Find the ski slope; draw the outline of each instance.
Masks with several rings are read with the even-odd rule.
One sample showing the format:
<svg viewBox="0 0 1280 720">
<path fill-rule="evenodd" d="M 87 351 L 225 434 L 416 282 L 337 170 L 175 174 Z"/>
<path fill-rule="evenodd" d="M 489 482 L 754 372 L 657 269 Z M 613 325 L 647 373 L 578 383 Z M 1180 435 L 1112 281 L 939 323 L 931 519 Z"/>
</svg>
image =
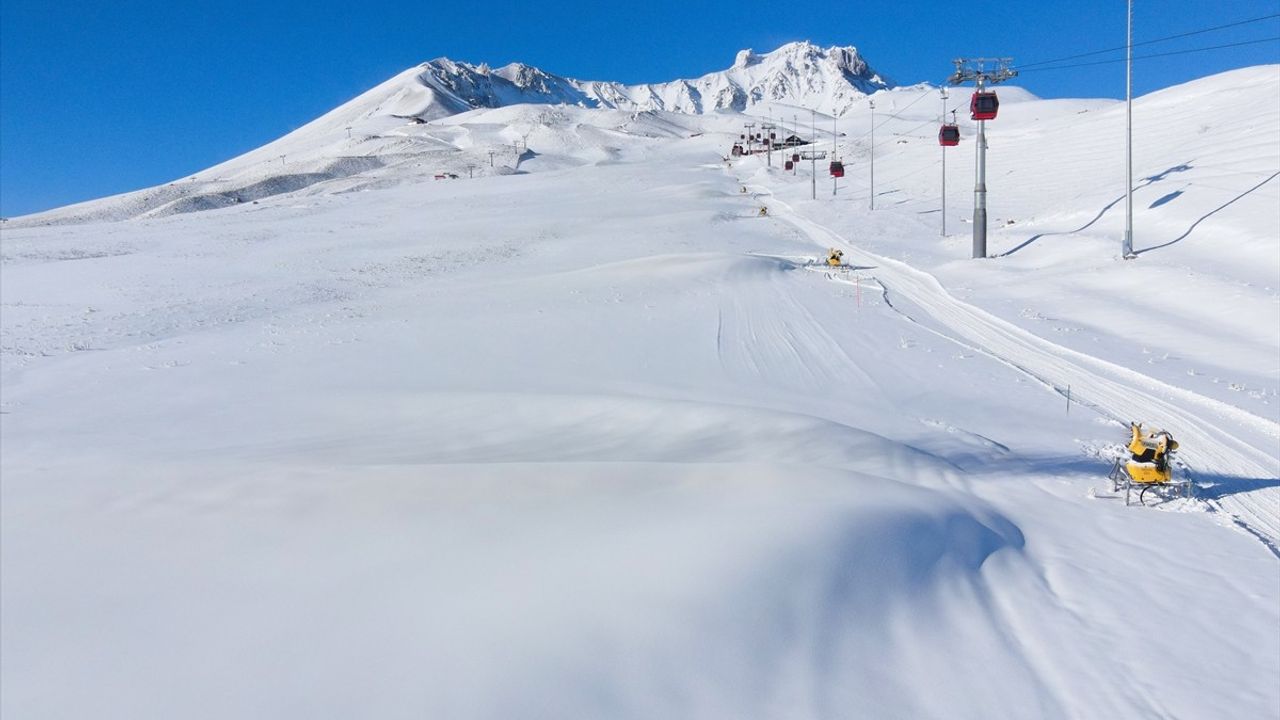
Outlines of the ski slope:
<svg viewBox="0 0 1280 720">
<path fill-rule="evenodd" d="M 1277 717 L 1280 708 L 1280 557 L 1276 556 L 1280 318 L 1280 183 L 1263 181 L 1280 166 L 1280 71 L 1270 66 L 1218 76 L 1139 100 L 1140 121 L 1197 97 L 1235 109 L 1216 135 L 1195 115 L 1153 130 L 1138 170 L 1150 180 L 1138 196 L 1141 259 L 1117 260 L 1115 189 L 1092 182 L 1103 157 L 1035 141 L 1042 133 L 1111 139 L 1117 108 L 1108 101 L 1042 101 L 1011 91 L 991 128 L 992 260 L 969 260 L 965 196 L 972 155 L 950 155 L 949 234 L 940 234 L 932 117 L 920 88 L 877 93 L 877 107 L 903 110 L 877 132 L 877 210 L 869 210 L 859 109 L 841 120 L 849 174 L 836 193 L 761 157 L 723 160 L 745 118 L 520 105 L 380 128 L 377 165 L 215 209 L 155 213 L 146 192 L 10 222 L 0 228 L 0 597 L 1 715 L 17 717 L 683 717 L 702 718 Z M 1104 478 L 1132 419 L 1171 429 L 1201 496 L 1125 508 Z M 287 156 L 322 165 L 345 140 L 345 131 L 293 134 Z M 215 173 L 274 183 L 273 148 Z M 844 249 L 848 270 L 819 268 L 828 247 Z M 475 179 L 432 179 L 476 163 Z M 487 155 L 527 138 L 528 154 Z"/>
<path fill-rule="evenodd" d="M 846 262 L 867 267 L 889 303 L 911 321 L 921 323 L 967 348 L 986 353 L 1064 395 L 1068 386 L 1072 388 L 1072 401 L 1088 406 L 1103 416 L 1119 421 L 1129 418 L 1161 418 L 1162 428 L 1183 439 L 1188 449 L 1178 454 L 1192 478 L 1213 483 L 1208 502 L 1252 533 L 1280 558 L 1280 487 L 1273 482 L 1275 457 L 1266 450 L 1280 445 L 1280 424 L 1230 405 L 1161 383 L 1141 374 L 1065 348 L 1049 342 L 951 296 L 934 277 L 902 263 L 862 251 L 826 227 L 801 217 L 788 208 L 784 217 L 821 246 L 844 249 Z"/>
</svg>

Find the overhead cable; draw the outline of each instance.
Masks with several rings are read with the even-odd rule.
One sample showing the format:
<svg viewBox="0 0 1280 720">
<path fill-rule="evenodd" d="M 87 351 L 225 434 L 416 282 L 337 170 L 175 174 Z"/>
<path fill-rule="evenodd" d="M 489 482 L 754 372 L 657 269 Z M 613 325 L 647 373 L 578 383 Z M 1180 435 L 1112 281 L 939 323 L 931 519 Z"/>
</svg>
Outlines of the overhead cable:
<svg viewBox="0 0 1280 720">
<path fill-rule="evenodd" d="M 1229 28 L 1268 20 L 1280 17 L 1280 12 L 1269 15 L 1235 22 L 1223 25 L 1200 29 L 1155 39 L 1134 43 L 1132 47 L 1138 47 Z M 1088 52 L 1055 59 L 1022 64 L 1014 67 L 1019 70 L 1036 66 L 1050 64 L 1117 51 L 1126 50 L 1128 46 L 1120 46 L 1118 47 Z"/>
</svg>

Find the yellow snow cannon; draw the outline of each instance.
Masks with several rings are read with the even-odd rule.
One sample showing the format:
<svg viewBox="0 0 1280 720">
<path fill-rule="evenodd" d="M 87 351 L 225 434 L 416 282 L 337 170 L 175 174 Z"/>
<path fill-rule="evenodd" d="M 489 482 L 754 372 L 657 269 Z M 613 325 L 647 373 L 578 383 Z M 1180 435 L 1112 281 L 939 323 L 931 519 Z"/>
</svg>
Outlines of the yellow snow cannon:
<svg viewBox="0 0 1280 720">
<path fill-rule="evenodd" d="M 1169 462 L 1170 454 L 1178 448 L 1178 444 L 1167 431 L 1153 431 L 1144 437 L 1141 424 L 1131 422 L 1131 439 L 1128 446 L 1131 457 L 1126 463 L 1126 469 L 1134 483 L 1168 483 L 1172 478 L 1172 470 Z"/>
<path fill-rule="evenodd" d="M 761 206 L 758 213 L 759 217 L 763 217 L 768 215 L 768 210 L 767 206 Z"/>
<path fill-rule="evenodd" d="M 1129 504 L 1129 492 L 1133 485 L 1140 486 L 1139 499 L 1142 504 L 1147 490 L 1158 487 L 1175 489 L 1179 495 L 1190 497 L 1191 481 L 1173 482 L 1172 454 L 1180 447 L 1169 432 L 1161 430 L 1154 430 L 1144 434 L 1141 423 L 1130 422 L 1131 437 L 1127 447 L 1130 458 L 1117 458 L 1111 472 L 1110 478 L 1116 491 L 1122 486 L 1126 489 L 1126 504 Z"/>
<path fill-rule="evenodd" d="M 826 262 L 830 266 L 837 267 L 842 265 L 843 252 L 839 249 L 831 248 Z"/>
</svg>

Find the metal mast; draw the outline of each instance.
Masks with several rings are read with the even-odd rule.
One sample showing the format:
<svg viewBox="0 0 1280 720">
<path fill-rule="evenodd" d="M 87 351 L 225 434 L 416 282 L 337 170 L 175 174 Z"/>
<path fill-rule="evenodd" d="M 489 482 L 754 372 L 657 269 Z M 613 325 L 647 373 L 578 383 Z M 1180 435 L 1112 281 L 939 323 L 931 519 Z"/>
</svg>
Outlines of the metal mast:
<svg viewBox="0 0 1280 720">
<path fill-rule="evenodd" d="M 946 165 L 945 161 L 946 155 L 946 145 L 941 145 L 942 157 L 941 194 L 941 236 L 946 237 Z M 946 124 L 947 101 L 948 97 L 945 87 L 941 88 L 942 110 L 941 123 Z"/>
<path fill-rule="evenodd" d="M 870 210 L 875 210 L 874 168 L 874 131 L 875 127 L 874 110 L 875 109 L 874 100 L 869 100 L 870 114 L 871 123 L 870 134 L 870 195 L 869 206 Z"/>
<path fill-rule="evenodd" d="M 812 199 L 816 200 L 816 150 L 810 149 L 811 163 L 811 185 Z M 813 135 L 813 148 L 817 148 L 816 119 L 816 110 L 811 109 L 811 128 Z"/>
<path fill-rule="evenodd" d="M 956 68 L 955 73 L 947 80 L 951 85 L 958 85 L 967 81 L 975 81 L 977 92 L 982 92 L 987 84 L 995 84 L 1017 76 L 1017 71 L 1011 69 L 1012 58 L 981 58 L 965 59 L 961 58 L 953 61 Z M 986 258 L 987 217 L 986 198 L 986 151 L 985 120 L 978 120 L 978 130 L 976 154 L 975 202 L 973 220 L 973 258 Z M 991 71 L 984 70 L 987 62 L 996 64 L 996 68 Z"/>
<path fill-rule="evenodd" d="M 767 147 L 768 167 L 772 167 L 772 160 L 773 144 L 771 136 L 775 127 L 770 116 L 770 122 L 762 124 L 761 127 L 764 134 L 763 140 Z"/>
<path fill-rule="evenodd" d="M 833 143 L 832 160 L 833 162 L 838 159 L 837 141 L 837 120 L 833 109 L 833 138 L 832 136 Z M 832 173 L 833 189 L 833 198 L 837 193 L 837 186 L 838 178 Z"/>
<path fill-rule="evenodd" d="M 1131 259 L 1136 257 L 1133 251 L 1133 236 L 1132 221 L 1133 215 L 1132 198 L 1133 176 L 1132 149 L 1132 14 L 1133 2 L 1129 0 L 1127 18 L 1127 53 L 1126 76 L 1126 153 L 1127 157 L 1126 170 L 1126 222 L 1122 247 L 1122 258 Z"/>
</svg>

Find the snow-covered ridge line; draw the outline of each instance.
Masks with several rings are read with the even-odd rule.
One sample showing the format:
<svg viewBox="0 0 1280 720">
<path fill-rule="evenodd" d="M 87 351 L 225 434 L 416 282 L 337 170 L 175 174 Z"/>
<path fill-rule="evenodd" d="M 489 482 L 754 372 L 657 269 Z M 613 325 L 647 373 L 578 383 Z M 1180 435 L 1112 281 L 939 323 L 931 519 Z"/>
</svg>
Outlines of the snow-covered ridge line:
<svg viewBox="0 0 1280 720">
<path fill-rule="evenodd" d="M 761 103 L 779 102 L 814 108 L 823 113 L 840 115 L 862 97 L 895 84 L 872 69 L 854 46 L 821 48 L 808 42 L 794 42 L 762 55 L 748 49 L 739 52 L 731 68 L 692 79 L 681 79 L 668 82 L 628 85 L 611 81 L 584 81 L 558 76 L 518 62 L 493 70 L 486 64 L 476 65 L 440 58 L 424 63 L 399 93 L 406 102 L 393 111 L 395 115 L 430 120 L 471 109 L 500 107 L 520 103 L 545 103 L 628 110 L 660 110 L 692 114 L 729 110 L 741 112 Z"/>
</svg>

